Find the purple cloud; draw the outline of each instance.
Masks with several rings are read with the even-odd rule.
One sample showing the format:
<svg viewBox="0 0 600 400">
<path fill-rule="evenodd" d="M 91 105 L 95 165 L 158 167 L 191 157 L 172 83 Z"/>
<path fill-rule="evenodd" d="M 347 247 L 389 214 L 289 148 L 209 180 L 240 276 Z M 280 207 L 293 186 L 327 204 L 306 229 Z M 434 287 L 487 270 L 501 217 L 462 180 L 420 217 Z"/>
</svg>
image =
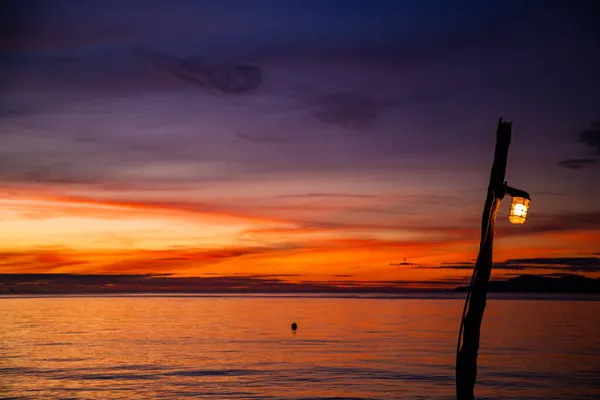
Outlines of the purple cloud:
<svg viewBox="0 0 600 400">
<path fill-rule="evenodd" d="M 558 164 L 563 167 L 570 169 L 579 169 L 600 164 L 600 159 L 588 158 L 582 158 L 578 159 L 569 159 L 561 161 Z"/>
</svg>

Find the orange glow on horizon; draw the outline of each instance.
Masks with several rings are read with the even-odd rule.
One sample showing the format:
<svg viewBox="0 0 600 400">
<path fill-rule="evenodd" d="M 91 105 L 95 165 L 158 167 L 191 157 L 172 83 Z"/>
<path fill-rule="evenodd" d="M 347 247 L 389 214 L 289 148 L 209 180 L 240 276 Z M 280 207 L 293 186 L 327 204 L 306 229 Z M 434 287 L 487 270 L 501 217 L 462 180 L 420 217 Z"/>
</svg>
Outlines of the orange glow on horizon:
<svg viewBox="0 0 600 400">
<path fill-rule="evenodd" d="M 167 273 L 178 276 L 281 275 L 289 282 L 314 281 L 414 281 L 417 288 L 427 281 L 462 279 L 470 274 L 469 268 L 431 268 L 455 263 L 460 264 L 475 259 L 478 246 L 478 232 L 477 228 L 426 225 L 412 229 L 394 223 L 370 224 L 355 223 L 319 226 L 297 221 L 261 216 L 258 209 L 248 212 L 220 210 L 183 203 L 135 202 L 109 201 L 72 196 L 18 196 L 12 195 L 0 200 L 0 273 L 85 273 L 118 274 L 144 273 L 157 274 Z M 526 242 L 521 235 L 505 235 L 497 238 L 496 260 L 532 257 L 572 257 L 572 248 L 593 252 L 600 239 L 600 230 L 530 233 Z M 506 272 L 494 271 L 495 278 Z"/>
</svg>

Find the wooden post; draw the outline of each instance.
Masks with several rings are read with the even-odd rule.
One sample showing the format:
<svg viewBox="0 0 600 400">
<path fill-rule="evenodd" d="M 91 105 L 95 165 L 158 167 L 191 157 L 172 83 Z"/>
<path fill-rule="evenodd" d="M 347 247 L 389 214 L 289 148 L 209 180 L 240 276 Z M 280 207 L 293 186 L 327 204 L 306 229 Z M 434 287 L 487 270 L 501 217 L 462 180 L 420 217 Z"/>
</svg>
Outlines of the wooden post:
<svg viewBox="0 0 600 400">
<path fill-rule="evenodd" d="M 486 303 L 488 282 L 490 278 L 493 260 L 493 244 L 495 223 L 498 210 L 505 191 L 505 174 L 511 137 L 511 123 L 500 120 L 498 124 L 496 145 L 493 163 L 482 220 L 482 232 L 479 252 L 475 267 L 474 275 L 470 291 L 470 296 L 467 300 L 467 311 L 463 321 L 464 327 L 461 346 L 457 357 L 456 374 L 456 388 L 458 400 L 474 400 L 474 388 L 477 372 L 477 359 L 480 342 L 480 330 Z"/>
</svg>

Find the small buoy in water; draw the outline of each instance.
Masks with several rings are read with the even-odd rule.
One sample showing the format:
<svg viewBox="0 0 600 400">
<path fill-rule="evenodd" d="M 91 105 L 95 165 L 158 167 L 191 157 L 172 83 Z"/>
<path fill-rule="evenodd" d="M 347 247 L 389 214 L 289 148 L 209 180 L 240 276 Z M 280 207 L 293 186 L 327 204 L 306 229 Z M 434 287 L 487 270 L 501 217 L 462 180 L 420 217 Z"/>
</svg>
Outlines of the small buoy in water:
<svg viewBox="0 0 600 400">
<path fill-rule="evenodd" d="M 297 325 L 295 322 L 291 324 L 291 329 L 294 331 L 298 330 L 297 329 Z"/>
</svg>

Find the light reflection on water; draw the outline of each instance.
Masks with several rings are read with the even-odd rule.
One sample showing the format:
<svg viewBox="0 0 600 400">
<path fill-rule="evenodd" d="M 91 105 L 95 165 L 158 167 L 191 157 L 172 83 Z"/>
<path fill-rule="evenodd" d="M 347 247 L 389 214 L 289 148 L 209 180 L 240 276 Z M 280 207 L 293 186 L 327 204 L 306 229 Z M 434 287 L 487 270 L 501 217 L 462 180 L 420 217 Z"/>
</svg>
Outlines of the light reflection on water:
<svg viewBox="0 0 600 400">
<path fill-rule="evenodd" d="M 454 359 L 458 324 L 463 303 L 456 299 L 382 299 L 270 297 L 154 297 L 127 296 L 113 297 L 0 298 L 0 395 L 10 398 L 143 399 L 166 398 L 283 399 L 352 398 L 373 399 L 452 399 L 454 395 Z M 489 300 L 484 322 L 477 393 L 480 398 L 523 399 L 590 399 L 597 395 L 600 376 L 600 301 Z M 291 332 L 290 325 L 295 320 L 299 325 L 297 333 Z"/>
</svg>

